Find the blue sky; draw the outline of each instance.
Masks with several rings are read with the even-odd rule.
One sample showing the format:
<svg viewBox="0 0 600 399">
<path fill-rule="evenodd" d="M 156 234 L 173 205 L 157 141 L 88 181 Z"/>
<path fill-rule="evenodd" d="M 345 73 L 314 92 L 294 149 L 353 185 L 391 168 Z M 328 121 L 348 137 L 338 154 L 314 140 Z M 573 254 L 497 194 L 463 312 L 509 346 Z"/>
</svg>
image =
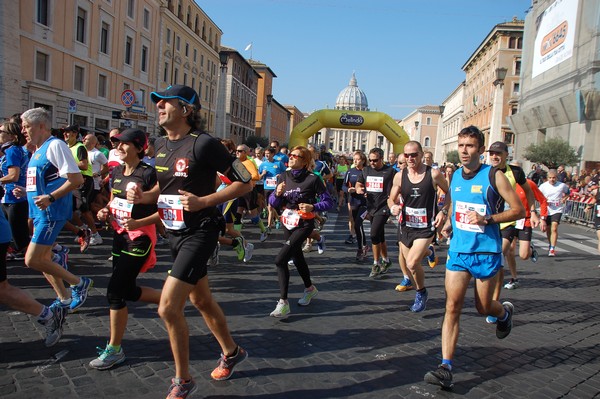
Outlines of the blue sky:
<svg viewBox="0 0 600 399">
<path fill-rule="evenodd" d="M 429 104 L 436 105 L 444 101 L 465 78 L 462 67 L 496 24 L 509 21 L 514 17 L 524 19 L 532 0 L 250 0 L 195 0 L 223 32 L 222 45 L 235 48 L 244 56 L 266 63 L 277 76 L 273 85 L 273 95 L 279 103 L 296 105 L 303 113 L 333 107 L 339 92 L 347 86 L 354 71 L 359 86 L 366 94 L 371 111 L 384 112 L 396 119 L 402 119 L 418 106 Z M 249 43 L 253 43 L 251 51 L 243 51 Z"/>
</svg>

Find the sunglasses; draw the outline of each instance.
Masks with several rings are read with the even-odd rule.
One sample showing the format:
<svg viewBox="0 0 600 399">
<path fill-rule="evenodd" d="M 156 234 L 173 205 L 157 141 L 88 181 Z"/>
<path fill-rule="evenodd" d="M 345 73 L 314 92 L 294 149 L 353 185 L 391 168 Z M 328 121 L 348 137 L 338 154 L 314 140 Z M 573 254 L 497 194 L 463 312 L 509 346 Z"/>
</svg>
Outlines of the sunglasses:
<svg viewBox="0 0 600 399">
<path fill-rule="evenodd" d="M 404 157 L 407 158 L 416 158 L 420 155 L 417 151 L 416 153 L 404 153 Z"/>
<path fill-rule="evenodd" d="M 245 150 L 236 150 L 236 152 L 240 153 L 241 152 L 245 152 Z"/>
<path fill-rule="evenodd" d="M 300 155 L 296 154 L 292 154 L 294 153 L 290 154 L 289 153 L 289 158 L 298 159 L 298 158 L 300 159 L 304 159 L 304 157 Z"/>
<path fill-rule="evenodd" d="M 371 163 L 375 163 L 380 161 L 380 158 L 376 158 L 378 159 L 369 159 L 370 164 Z"/>
</svg>

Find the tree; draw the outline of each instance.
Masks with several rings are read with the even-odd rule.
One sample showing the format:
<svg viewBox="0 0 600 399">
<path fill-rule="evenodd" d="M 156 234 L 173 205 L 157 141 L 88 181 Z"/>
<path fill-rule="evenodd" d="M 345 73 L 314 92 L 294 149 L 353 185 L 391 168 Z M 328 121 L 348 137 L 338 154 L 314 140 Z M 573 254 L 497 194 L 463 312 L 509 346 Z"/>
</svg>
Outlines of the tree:
<svg viewBox="0 0 600 399">
<path fill-rule="evenodd" d="M 454 151 L 449 151 L 446 155 L 447 162 L 449 162 L 455 165 L 459 164 L 460 162 L 460 158 L 457 150 L 452 150 Z"/>
<path fill-rule="evenodd" d="M 264 137 L 262 137 L 251 135 L 253 136 L 248 136 L 245 141 L 245 143 L 248 147 L 252 148 L 256 148 L 258 144 L 260 147 L 265 148 L 269 145 L 268 138 Z"/>
<path fill-rule="evenodd" d="M 580 157 L 574 149 L 570 146 L 568 142 L 560 138 L 551 138 L 537 145 L 533 144 L 529 145 L 525 150 L 524 154 L 524 158 L 535 163 L 544 165 L 549 169 L 556 169 L 559 165 L 574 166 L 578 164 L 580 160 Z"/>
</svg>

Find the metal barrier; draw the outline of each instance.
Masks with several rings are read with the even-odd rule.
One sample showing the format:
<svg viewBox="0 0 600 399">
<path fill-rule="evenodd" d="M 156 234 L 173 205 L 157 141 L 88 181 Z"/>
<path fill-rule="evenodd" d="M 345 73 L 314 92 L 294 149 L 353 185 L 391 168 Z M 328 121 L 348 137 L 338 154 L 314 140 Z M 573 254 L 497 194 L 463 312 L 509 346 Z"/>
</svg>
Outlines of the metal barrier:
<svg viewBox="0 0 600 399">
<path fill-rule="evenodd" d="M 568 222 L 586 225 L 592 225 L 594 220 L 594 208 L 588 208 L 589 203 L 570 200 L 566 200 L 565 206 L 562 218 Z"/>
</svg>

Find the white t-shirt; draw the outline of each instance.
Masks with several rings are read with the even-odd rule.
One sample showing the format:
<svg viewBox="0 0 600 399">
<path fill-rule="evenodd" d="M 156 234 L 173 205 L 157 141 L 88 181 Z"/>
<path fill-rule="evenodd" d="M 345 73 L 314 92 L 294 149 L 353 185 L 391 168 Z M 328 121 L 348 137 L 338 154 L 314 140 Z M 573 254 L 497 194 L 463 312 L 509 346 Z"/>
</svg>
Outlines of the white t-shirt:
<svg viewBox="0 0 600 399">
<path fill-rule="evenodd" d="M 568 195 L 570 190 L 566 184 L 558 181 L 555 185 L 550 184 L 547 180 L 547 182 L 543 183 L 539 188 L 543 195 L 547 198 L 548 208 L 548 214 L 552 215 L 560 213 L 563 213 L 564 207 L 562 200 L 565 195 Z"/>
<path fill-rule="evenodd" d="M 102 165 L 108 164 L 108 161 L 104 154 L 94 147 L 92 150 L 88 151 L 88 161 L 91 162 L 94 182 L 94 190 L 100 190 L 100 186 L 101 180 L 100 172 L 102 168 Z"/>
<path fill-rule="evenodd" d="M 61 140 L 52 140 L 49 144 L 46 154 L 47 159 L 58 168 L 60 177 L 67 178 L 69 173 L 82 173 L 78 166 L 72 153 L 67 144 Z"/>
</svg>

